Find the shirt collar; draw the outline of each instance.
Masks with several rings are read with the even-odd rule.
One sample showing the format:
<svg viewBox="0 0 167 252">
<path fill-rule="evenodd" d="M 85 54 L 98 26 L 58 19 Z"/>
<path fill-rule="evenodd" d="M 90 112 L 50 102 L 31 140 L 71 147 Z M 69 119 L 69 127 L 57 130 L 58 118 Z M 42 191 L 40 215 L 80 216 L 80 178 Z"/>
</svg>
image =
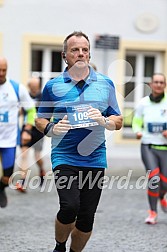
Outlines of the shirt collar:
<svg viewBox="0 0 167 252">
<path fill-rule="evenodd" d="M 90 65 L 89 67 L 90 71 L 89 75 L 85 81 L 89 86 L 91 82 L 96 81 L 97 81 L 97 77 L 96 73 L 92 67 Z M 68 68 L 66 67 L 63 73 L 64 82 L 67 83 L 72 82 L 71 76 L 69 75 Z"/>
</svg>

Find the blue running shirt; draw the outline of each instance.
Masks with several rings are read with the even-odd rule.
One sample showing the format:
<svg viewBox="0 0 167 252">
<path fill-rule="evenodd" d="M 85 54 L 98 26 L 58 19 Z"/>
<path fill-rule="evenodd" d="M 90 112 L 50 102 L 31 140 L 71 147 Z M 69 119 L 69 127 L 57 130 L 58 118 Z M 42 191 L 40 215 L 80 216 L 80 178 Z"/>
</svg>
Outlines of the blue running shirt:
<svg viewBox="0 0 167 252">
<path fill-rule="evenodd" d="M 71 111 L 72 111 L 79 106 L 78 113 L 74 113 L 74 120 L 82 120 L 85 115 L 83 107 L 86 106 L 91 106 L 99 109 L 103 116 L 120 115 L 120 111 L 117 103 L 114 84 L 108 77 L 96 72 L 90 67 L 90 73 L 82 87 L 78 87 L 77 83 L 71 79 L 68 73 L 66 70 L 59 76 L 47 82 L 43 90 L 42 101 L 38 111 L 38 117 L 50 119 L 52 116 L 55 123 L 56 123 Z M 52 168 L 54 169 L 57 165 L 66 164 L 76 166 L 100 168 L 107 168 L 105 138 L 105 128 L 98 125 L 87 127 L 82 124 L 83 127 L 77 127 L 68 131 L 64 137 L 55 135 L 52 139 L 52 150 L 51 154 Z"/>
</svg>

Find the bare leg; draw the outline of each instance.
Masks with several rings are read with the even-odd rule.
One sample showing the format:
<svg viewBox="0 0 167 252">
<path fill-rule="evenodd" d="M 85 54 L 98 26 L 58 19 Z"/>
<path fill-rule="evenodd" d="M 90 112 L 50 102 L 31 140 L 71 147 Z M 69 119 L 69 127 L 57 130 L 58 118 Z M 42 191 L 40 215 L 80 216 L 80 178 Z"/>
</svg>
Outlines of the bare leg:
<svg viewBox="0 0 167 252">
<path fill-rule="evenodd" d="M 20 167 L 21 175 L 22 182 L 21 184 L 19 183 L 16 184 L 17 188 L 20 192 L 26 192 L 25 188 L 24 187 L 24 181 L 26 177 L 28 168 L 28 160 L 29 150 L 27 146 L 23 146 L 21 149 L 21 163 Z"/>
<path fill-rule="evenodd" d="M 21 146 L 21 165 L 20 170 L 24 173 L 25 171 L 25 176 L 28 168 L 28 155 L 29 151 L 28 153 L 28 147 L 27 146 L 23 146 L 22 148 Z"/>
<path fill-rule="evenodd" d="M 35 159 L 37 164 L 39 168 L 40 176 L 41 177 L 45 176 L 45 170 L 43 166 L 43 159 L 41 157 L 41 152 L 36 150 L 35 149 L 34 155 L 35 153 Z"/>
<path fill-rule="evenodd" d="M 43 163 L 43 159 L 41 157 L 41 152 L 40 151 L 36 151 L 35 149 L 35 159 L 40 170 L 40 173 L 44 172 Z"/>
<path fill-rule="evenodd" d="M 71 249 L 75 251 L 76 252 L 81 252 L 85 246 L 90 237 L 92 232 L 88 232 L 86 233 L 79 230 L 75 227 L 72 231 L 71 236 Z"/>
<path fill-rule="evenodd" d="M 71 232 L 74 227 L 74 224 L 76 223 L 67 224 L 63 224 L 57 220 L 55 222 L 55 240 L 59 241 L 60 243 L 65 242 L 68 238 Z"/>
<path fill-rule="evenodd" d="M 46 173 L 45 172 L 43 165 L 43 159 L 41 157 L 41 152 L 37 150 L 35 150 L 34 153 L 36 162 L 38 166 L 39 170 L 39 174 L 41 181 L 40 182 L 40 186 L 42 186 L 44 181 L 44 177 Z"/>
</svg>

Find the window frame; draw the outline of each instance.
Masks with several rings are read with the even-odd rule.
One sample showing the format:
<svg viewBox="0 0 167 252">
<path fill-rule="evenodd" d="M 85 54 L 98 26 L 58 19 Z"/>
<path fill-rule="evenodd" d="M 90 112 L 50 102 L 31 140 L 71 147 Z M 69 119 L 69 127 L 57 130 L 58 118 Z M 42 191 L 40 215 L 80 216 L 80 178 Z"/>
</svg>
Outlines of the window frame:
<svg viewBox="0 0 167 252">
<path fill-rule="evenodd" d="M 121 39 L 119 49 L 117 54 L 117 58 L 119 62 L 122 61 L 122 64 L 120 63 L 116 70 L 116 75 L 115 79 L 117 96 L 119 106 L 122 113 L 123 115 L 124 97 L 124 84 L 125 68 L 124 63 L 126 59 L 126 52 L 129 51 L 142 51 L 146 52 L 150 51 L 155 52 L 161 52 L 163 59 L 161 72 L 162 71 L 166 77 L 167 75 L 167 42 L 160 41 L 146 40 L 127 40 Z M 124 126 L 122 129 L 114 134 L 114 142 L 118 144 L 137 144 L 138 141 L 135 139 L 130 137 L 124 138 L 123 134 L 124 128 Z"/>
<path fill-rule="evenodd" d="M 52 55 L 53 51 L 61 52 L 60 53 L 61 55 L 62 50 L 62 46 L 60 45 L 58 46 L 57 44 L 56 46 L 52 45 L 42 45 L 32 44 L 31 47 L 31 57 L 32 55 L 32 50 L 40 50 L 43 52 L 42 63 L 42 67 L 41 71 L 34 71 L 32 70 L 32 66 L 30 63 L 30 76 L 40 77 L 41 78 L 41 82 L 42 88 L 48 80 L 57 76 L 62 72 L 63 66 L 63 60 L 61 63 L 61 69 L 59 72 L 55 72 L 51 71 L 52 61 Z M 32 58 L 31 59 L 32 61 Z"/>
<path fill-rule="evenodd" d="M 149 56 L 154 58 L 154 71 L 152 72 L 162 72 L 162 65 L 163 59 L 162 54 L 161 52 L 145 51 L 132 51 L 128 50 L 127 49 L 125 58 L 128 56 L 135 56 L 136 58 L 136 63 L 135 67 L 136 71 L 135 76 L 131 77 L 131 79 L 130 78 L 130 76 L 125 76 L 125 80 L 124 83 L 126 83 L 126 80 L 130 80 L 129 82 L 134 82 L 134 91 L 133 97 L 134 95 L 134 100 L 132 101 L 128 101 L 126 102 L 124 98 L 123 110 L 123 114 L 126 118 L 126 114 L 129 115 L 129 120 L 127 118 L 124 119 L 124 123 L 127 119 L 127 125 L 124 124 L 123 129 L 123 138 L 135 138 L 134 134 L 131 127 L 131 122 L 129 121 L 130 120 L 132 120 L 134 110 L 141 98 L 145 96 L 144 93 L 146 89 L 145 88 L 144 83 L 149 83 L 151 79 L 150 80 L 151 76 L 150 77 L 146 77 L 144 76 L 145 68 L 145 57 Z M 127 114 L 127 110 L 132 111 Z M 126 73 L 126 68 L 125 70 L 125 75 Z M 128 121 L 130 122 L 128 126 Z M 141 83 L 143 83 L 142 87 Z M 149 89 L 148 92 L 149 94 Z"/>
<path fill-rule="evenodd" d="M 21 71 L 22 75 L 21 77 L 22 83 L 26 83 L 30 76 L 31 60 L 31 49 L 32 45 L 37 45 L 38 47 L 49 46 L 51 46 L 50 45 L 55 47 L 58 46 L 58 47 L 63 45 L 63 42 L 65 37 L 61 36 L 56 36 L 40 35 L 28 34 L 24 34 L 23 37 L 22 56 L 22 67 Z"/>
</svg>

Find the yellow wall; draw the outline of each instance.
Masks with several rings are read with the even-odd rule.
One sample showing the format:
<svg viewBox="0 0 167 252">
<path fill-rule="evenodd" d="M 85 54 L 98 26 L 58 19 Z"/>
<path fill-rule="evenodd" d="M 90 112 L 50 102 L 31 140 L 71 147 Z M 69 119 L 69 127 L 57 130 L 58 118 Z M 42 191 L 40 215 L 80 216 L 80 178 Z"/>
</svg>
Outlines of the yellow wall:
<svg viewBox="0 0 167 252">
<path fill-rule="evenodd" d="M 0 54 L 2 54 L 2 34 L 0 34 Z"/>
<path fill-rule="evenodd" d="M 0 0 L 0 6 L 3 5 L 4 1 L 5 0 Z"/>
</svg>

